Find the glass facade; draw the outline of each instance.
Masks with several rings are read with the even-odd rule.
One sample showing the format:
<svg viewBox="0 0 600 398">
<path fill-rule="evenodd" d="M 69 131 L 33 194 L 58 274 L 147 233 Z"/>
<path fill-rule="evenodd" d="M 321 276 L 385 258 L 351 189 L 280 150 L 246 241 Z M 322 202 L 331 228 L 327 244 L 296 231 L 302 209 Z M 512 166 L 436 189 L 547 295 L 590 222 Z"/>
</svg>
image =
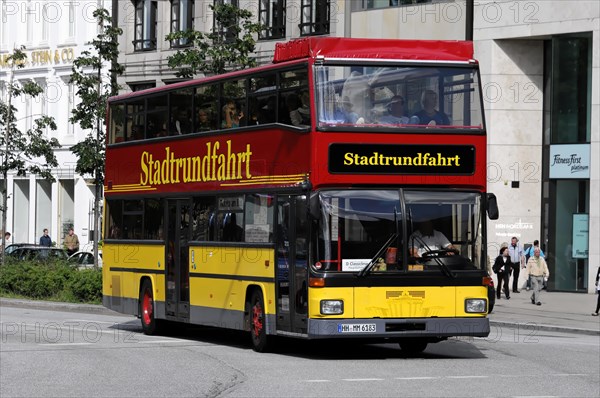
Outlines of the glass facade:
<svg viewBox="0 0 600 398">
<path fill-rule="evenodd" d="M 589 214 L 590 179 L 565 178 L 550 179 L 550 148 L 555 145 L 590 143 L 591 131 L 591 81 L 592 37 L 590 33 L 556 36 L 545 42 L 544 55 L 544 152 L 543 161 L 544 179 L 542 195 L 542 241 L 550 270 L 549 290 L 587 292 L 588 268 L 588 258 L 576 258 L 573 254 L 573 224 L 574 214 Z"/>
</svg>

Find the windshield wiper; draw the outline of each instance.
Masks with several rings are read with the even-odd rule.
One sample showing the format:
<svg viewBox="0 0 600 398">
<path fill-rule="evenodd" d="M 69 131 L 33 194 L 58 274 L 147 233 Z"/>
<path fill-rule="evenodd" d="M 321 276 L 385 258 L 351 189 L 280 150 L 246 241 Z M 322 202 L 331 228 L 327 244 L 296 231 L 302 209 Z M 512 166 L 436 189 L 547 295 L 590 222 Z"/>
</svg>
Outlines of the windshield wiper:
<svg viewBox="0 0 600 398">
<path fill-rule="evenodd" d="M 358 272 L 358 276 L 361 277 L 366 276 L 371 270 L 375 264 L 377 260 L 381 257 L 383 253 L 398 236 L 398 233 L 392 233 L 388 240 L 384 244 L 377 252 L 369 262 L 362 270 Z"/>
<path fill-rule="evenodd" d="M 438 265 L 441 270 L 443 274 L 451 278 L 456 278 L 456 275 L 450 270 L 446 264 L 437 257 L 425 257 L 428 259 L 432 259 Z M 424 240 L 420 237 L 415 235 L 411 238 L 416 240 L 420 243 L 429 251 L 431 251 L 431 250 Z"/>
</svg>

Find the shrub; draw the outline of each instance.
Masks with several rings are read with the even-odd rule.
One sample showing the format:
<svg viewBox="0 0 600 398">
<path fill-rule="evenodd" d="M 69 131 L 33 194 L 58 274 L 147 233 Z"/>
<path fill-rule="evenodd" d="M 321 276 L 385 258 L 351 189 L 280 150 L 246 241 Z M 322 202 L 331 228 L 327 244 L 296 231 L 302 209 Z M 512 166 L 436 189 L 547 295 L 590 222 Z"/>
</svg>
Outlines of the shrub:
<svg viewBox="0 0 600 398">
<path fill-rule="evenodd" d="M 46 263 L 40 263 L 25 261 L 10 261 L 0 266 L 0 293 L 8 293 L 35 299 L 55 299 L 79 302 L 100 302 L 102 295 L 102 275 L 101 270 L 89 269 L 79 270 L 68 263 L 61 261 Z"/>
<path fill-rule="evenodd" d="M 98 269 L 83 269 L 72 274 L 68 282 L 68 288 L 76 300 L 83 302 L 100 302 L 102 298 L 102 272 Z"/>
</svg>

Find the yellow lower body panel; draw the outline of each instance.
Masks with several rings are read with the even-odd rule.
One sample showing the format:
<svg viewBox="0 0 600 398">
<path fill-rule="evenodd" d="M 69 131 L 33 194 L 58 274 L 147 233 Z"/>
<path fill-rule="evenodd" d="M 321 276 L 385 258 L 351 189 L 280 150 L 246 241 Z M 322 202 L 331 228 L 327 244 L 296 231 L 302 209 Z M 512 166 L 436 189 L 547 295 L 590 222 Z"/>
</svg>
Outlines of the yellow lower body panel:
<svg viewBox="0 0 600 398">
<path fill-rule="evenodd" d="M 487 288 L 482 286 L 418 286 L 416 287 L 379 287 L 313 288 L 309 289 L 309 298 L 310 318 L 359 318 L 363 319 L 378 318 L 425 318 L 480 317 L 486 314 L 474 314 L 465 312 L 465 299 L 476 298 L 487 299 Z M 339 315 L 321 315 L 320 310 L 320 300 L 344 300 L 344 313 Z"/>
</svg>

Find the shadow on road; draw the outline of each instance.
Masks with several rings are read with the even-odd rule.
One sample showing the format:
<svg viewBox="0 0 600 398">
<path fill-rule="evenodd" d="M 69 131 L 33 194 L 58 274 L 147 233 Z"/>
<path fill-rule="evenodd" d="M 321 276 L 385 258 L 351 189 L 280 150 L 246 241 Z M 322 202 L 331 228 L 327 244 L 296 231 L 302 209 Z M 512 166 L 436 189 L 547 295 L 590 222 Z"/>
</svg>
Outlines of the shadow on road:
<svg viewBox="0 0 600 398">
<path fill-rule="evenodd" d="M 414 355 L 408 354 L 402 351 L 396 342 L 379 342 L 375 343 L 357 339 L 317 340 L 305 340 L 278 336 L 272 337 L 273 343 L 270 352 L 276 354 L 309 359 L 350 360 L 411 359 L 438 359 L 486 358 L 485 354 L 473 344 L 474 338 L 452 339 L 438 343 L 431 343 L 424 352 Z M 240 331 L 206 326 L 190 325 L 178 323 L 170 323 L 166 331 L 161 336 L 214 345 L 222 345 L 245 350 L 251 350 L 250 337 L 249 333 Z M 111 328 L 130 332 L 134 334 L 143 334 L 139 321 L 129 321 L 112 326 Z"/>
</svg>

